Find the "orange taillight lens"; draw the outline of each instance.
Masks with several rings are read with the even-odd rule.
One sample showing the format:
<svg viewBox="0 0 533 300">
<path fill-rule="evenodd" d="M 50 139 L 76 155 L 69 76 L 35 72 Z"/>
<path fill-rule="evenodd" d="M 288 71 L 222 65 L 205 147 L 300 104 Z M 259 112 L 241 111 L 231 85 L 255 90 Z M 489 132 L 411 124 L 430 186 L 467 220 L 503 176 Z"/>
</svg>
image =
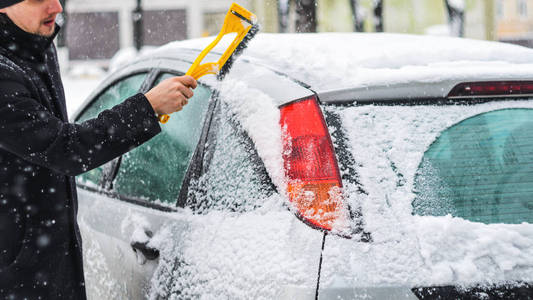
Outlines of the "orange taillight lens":
<svg viewBox="0 0 533 300">
<path fill-rule="evenodd" d="M 312 225 L 327 230 L 331 230 L 334 224 L 347 218 L 347 211 L 342 199 L 342 183 L 337 162 L 329 133 L 315 96 L 285 105 L 280 108 L 281 114 L 280 124 L 285 131 L 283 140 L 284 152 L 283 156 L 285 169 L 288 180 L 288 192 L 290 201 L 298 211 L 299 216 Z"/>
</svg>

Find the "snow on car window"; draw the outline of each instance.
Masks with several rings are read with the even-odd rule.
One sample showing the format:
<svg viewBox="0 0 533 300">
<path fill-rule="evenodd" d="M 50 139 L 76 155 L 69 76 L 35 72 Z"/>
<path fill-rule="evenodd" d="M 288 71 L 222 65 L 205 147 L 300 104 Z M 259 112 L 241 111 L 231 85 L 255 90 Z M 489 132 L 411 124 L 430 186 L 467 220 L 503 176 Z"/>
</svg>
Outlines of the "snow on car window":
<svg viewBox="0 0 533 300">
<path fill-rule="evenodd" d="M 192 179 L 189 189 L 189 196 L 185 205 L 191 208 L 197 213 L 205 213 L 213 209 L 222 209 L 234 211 L 245 211 L 253 209 L 261 204 L 261 199 L 276 191 L 285 192 L 285 183 L 282 158 L 281 133 L 281 128 L 279 124 L 280 114 L 275 101 L 261 91 L 251 88 L 243 82 L 235 79 L 227 78 L 218 85 L 217 105 L 211 125 L 211 131 L 205 148 L 202 177 Z"/>
<path fill-rule="evenodd" d="M 230 110 L 228 104 L 219 100 L 212 119 L 210 132 L 203 156 L 203 174 L 197 180 L 195 176 L 189 185 L 188 194 L 185 205 L 197 213 L 204 214 L 212 210 L 223 210 L 243 212 L 255 209 L 262 205 L 262 200 L 276 191 L 271 182 L 263 163 L 259 157 L 252 141 L 244 131 L 236 119 L 236 115 Z"/>
<path fill-rule="evenodd" d="M 517 225 L 507 224 L 481 224 L 450 216 L 438 217 L 412 216 L 412 202 L 415 197 L 413 190 L 415 175 L 424 153 L 443 130 L 464 119 L 484 112 L 511 107 L 533 108 L 531 101 L 510 101 L 488 103 L 471 106 L 354 106 L 346 108 L 327 108 L 340 116 L 349 142 L 350 150 L 358 165 L 357 171 L 360 181 L 367 194 L 349 195 L 352 205 L 361 207 L 366 230 L 372 234 L 373 242 L 368 244 L 356 243 L 343 243 L 336 237 L 330 237 L 325 255 L 329 260 L 324 266 L 325 278 L 332 278 L 329 274 L 344 274 L 353 280 L 350 286 L 367 286 L 375 284 L 438 285 L 452 284 L 463 285 L 479 283 L 491 284 L 496 283 L 533 280 L 533 225 L 525 223 Z"/>
<path fill-rule="evenodd" d="M 279 124 L 280 114 L 276 101 L 264 93 L 256 89 L 250 87 L 244 82 L 226 78 L 224 82 L 220 83 L 219 89 L 221 98 L 229 105 L 239 121 L 241 125 L 253 141 L 259 155 L 263 161 L 267 170 L 273 181 L 280 191 L 285 191 L 286 184 L 284 177 L 282 153 L 281 128 Z"/>
</svg>

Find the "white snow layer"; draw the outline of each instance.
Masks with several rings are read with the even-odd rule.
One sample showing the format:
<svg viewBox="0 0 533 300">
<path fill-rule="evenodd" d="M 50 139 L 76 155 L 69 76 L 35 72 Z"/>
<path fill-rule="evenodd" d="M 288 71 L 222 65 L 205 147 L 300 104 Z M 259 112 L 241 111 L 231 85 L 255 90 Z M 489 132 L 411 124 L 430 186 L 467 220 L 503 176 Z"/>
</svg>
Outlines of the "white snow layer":
<svg viewBox="0 0 533 300">
<path fill-rule="evenodd" d="M 442 130 L 470 116 L 504 107 L 533 107 L 533 102 L 520 101 L 482 104 L 466 108 L 462 106 L 425 106 L 403 107 L 366 106 L 331 109 L 340 114 L 348 136 L 349 145 L 358 165 L 361 184 L 368 194 L 349 193 L 348 200 L 353 207 L 361 207 L 366 231 L 372 233 L 373 243 L 364 243 L 329 235 L 324 254 L 323 287 L 332 286 L 335 278 L 344 278 L 349 286 L 396 285 L 486 284 L 516 281 L 533 281 L 533 225 L 480 224 L 453 217 L 420 217 L 411 215 L 415 173 L 424 152 Z M 211 299 L 275 298 L 281 284 L 313 287 L 316 271 L 313 258 L 295 255 L 320 250 L 320 232 L 294 229 L 306 227 L 280 203 L 287 200 L 276 194 L 258 210 L 241 214 L 214 212 L 204 215 L 176 213 L 176 217 L 190 225 L 184 231 L 177 223 L 168 225 L 151 240 L 150 245 L 161 249 L 161 260 L 153 279 L 149 297 L 177 299 L 197 297 Z M 431 82 L 451 78 L 474 76 L 479 73 L 510 74 L 529 74 L 533 68 L 533 50 L 508 45 L 437 37 L 409 37 L 398 35 L 355 35 L 333 34 L 323 40 L 314 35 L 287 35 L 279 36 L 261 35 L 250 43 L 249 52 L 258 54 L 289 75 L 322 89 L 364 86 L 381 82 L 391 84 L 407 81 Z M 228 76 L 219 88 L 235 112 L 249 134 L 275 183 L 284 187 L 279 110 L 269 97 Z M 166 47 L 182 46 L 201 47 L 213 39 L 175 43 Z M 356 187 L 347 185 L 346 191 L 357 191 Z M 303 252 L 290 252 L 298 246 Z M 264 286 L 261 291 L 251 287 Z"/>
<path fill-rule="evenodd" d="M 415 174 L 424 152 L 443 130 L 473 115 L 502 108 L 515 107 L 533 108 L 531 101 L 480 104 L 475 106 L 426 106 L 404 107 L 365 106 L 339 109 L 358 168 L 361 182 L 368 195 L 352 193 L 349 200 L 354 207 L 361 206 L 366 230 L 372 233 L 374 243 L 366 244 L 331 237 L 325 252 L 331 254 L 323 267 L 325 273 L 343 274 L 352 279 L 351 286 L 361 286 L 379 284 L 439 285 L 444 284 L 471 285 L 533 280 L 533 225 L 524 223 L 519 225 L 497 224 L 487 225 L 450 217 L 421 217 L 411 215 Z M 447 79 L 467 78 L 482 74 L 522 76 L 532 74 L 533 50 L 511 45 L 451 38 L 406 36 L 389 34 L 365 36 L 364 40 L 341 34 L 333 34 L 323 41 L 312 35 L 286 35 L 273 37 L 265 36 L 249 44 L 250 52 L 266 53 L 281 66 L 280 70 L 321 88 L 363 86 L 380 82 L 391 84 L 407 81 L 435 82 Z M 258 96 L 259 101 L 253 104 L 248 97 L 240 96 L 234 103 L 246 129 L 254 139 L 259 152 L 271 171 L 282 166 L 280 154 L 280 135 L 275 106 L 266 99 Z M 228 95 L 242 95 L 245 86 L 228 82 L 224 88 Z M 394 47 L 394 54 L 390 54 L 390 46 Z M 266 143 L 261 137 L 270 137 Z M 326 274 L 323 278 L 335 278 Z M 347 186 L 348 191 L 357 189 Z"/>
<path fill-rule="evenodd" d="M 364 106 L 339 109 L 332 109 L 341 115 L 352 152 L 358 165 L 357 169 L 363 189 L 369 194 L 351 194 L 349 200 L 354 207 L 361 207 L 366 230 L 372 234 L 373 242 L 366 244 L 333 237 L 328 238 L 325 251 L 322 278 L 327 279 L 323 286 L 333 285 L 335 277 L 349 279 L 348 286 L 359 287 L 382 285 L 426 286 L 452 284 L 462 286 L 481 284 L 498 284 L 520 281 L 531 282 L 533 278 L 533 224 L 483 224 L 449 216 L 441 217 L 429 217 L 413 216 L 411 204 L 415 196 L 413 192 L 415 174 L 425 151 L 443 130 L 464 119 L 485 112 L 508 107 L 533 108 L 532 101 L 509 101 L 505 102 L 481 104 L 474 106 Z"/>
<path fill-rule="evenodd" d="M 241 214 L 219 211 L 214 211 L 206 215 L 195 215 L 184 212 L 176 213 L 176 222 L 165 226 L 152 240 L 149 245 L 161 249 L 161 256 L 159 265 L 155 272 L 149 294 L 149 299 L 276 299 L 283 286 L 293 285 L 311 288 L 315 286 L 315 276 L 309 274 L 317 274 L 321 237 L 321 233 L 309 229 L 281 204 L 284 200 L 275 195 L 270 199 L 265 199 L 265 204 L 257 210 Z M 187 224 L 185 231 L 182 222 Z"/>
<path fill-rule="evenodd" d="M 228 102 L 230 106 L 239 119 L 241 125 L 249 135 L 257 149 L 259 155 L 262 159 L 269 174 L 274 183 L 278 188 L 282 192 L 286 190 L 286 183 L 283 164 L 282 153 L 282 142 L 280 120 L 280 112 L 275 100 L 258 90 L 250 87 L 245 83 L 240 81 L 233 81 L 229 75 L 226 80 L 220 83 L 218 88 L 220 92 L 221 98 Z"/>
<path fill-rule="evenodd" d="M 491 76 L 528 76 L 533 68 L 533 50 L 515 45 L 494 42 L 448 37 L 381 33 L 377 34 L 363 33 L 324 33 L 322 34 L 258 34 L 250 43 L 242 56 L 258 63 L 264 63 L 311 86 L 315 91 L 348 88 L 365 87 L 371 85 L 388 85 L 406 82 L 437 82 L 448 79 L 472 78 L 479 74 Z M 213 37 L 171 43 L 152 53 L 156 54 L 160 51 L 167 51 L 177 47 L 201 49 L 212 41 Z"/>
<path fill-rule="evenodd" d="M 465 7 L 465 1 L 463 0 L 447 0 L 450 6 L 451 6 L 455 9 L 459 11 L 464 11 Z"/>
</svg>

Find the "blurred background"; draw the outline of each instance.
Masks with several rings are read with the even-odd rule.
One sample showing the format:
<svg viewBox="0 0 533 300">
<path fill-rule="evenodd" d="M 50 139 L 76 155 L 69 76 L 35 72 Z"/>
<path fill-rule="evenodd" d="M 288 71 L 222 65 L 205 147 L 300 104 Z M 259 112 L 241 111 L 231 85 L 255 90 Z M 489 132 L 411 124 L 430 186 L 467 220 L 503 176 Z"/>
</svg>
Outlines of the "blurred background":
<svg viewBox="0 0 533 300">
<path fill-rule="evenodd" d="M 258 15 L 263 32 L 280 32 L 284 33 L 301 32 L 384 32 L 457 36 L 469 38 L 502 41 L 533 47 L 533 7 L 533 0 L 241 0 L 237 2 Z M 105 71 L 117 53 L 131 53 L 136 49 L 164 44 L 168 42 L 217 34 L 232 0 L 66 0 L 61 0 L 65 10 L 62 16 L 63 29 L 57 41 L 63 70 L 73 70 L 77 65 L 89 63 Z"/>
</svg>

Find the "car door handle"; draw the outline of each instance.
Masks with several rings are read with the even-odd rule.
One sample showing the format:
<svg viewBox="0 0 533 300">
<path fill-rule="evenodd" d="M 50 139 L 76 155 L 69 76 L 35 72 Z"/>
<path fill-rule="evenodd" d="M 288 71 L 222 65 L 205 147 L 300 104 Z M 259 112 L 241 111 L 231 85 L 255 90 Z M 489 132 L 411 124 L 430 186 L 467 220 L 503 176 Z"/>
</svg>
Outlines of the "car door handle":
<svg viewBox="0 0 533 300">
<path fill-rule="evenodd" d="M 142 242 L 132 242 L 131 245 L 134 251 L 138 251 L 142 253 L 147 260 L 154 260 L 158 258 L 160 254 L 158 249 L 152 248 L 147 246 L 148 242 L 140 243 Z"/>
</svg>

